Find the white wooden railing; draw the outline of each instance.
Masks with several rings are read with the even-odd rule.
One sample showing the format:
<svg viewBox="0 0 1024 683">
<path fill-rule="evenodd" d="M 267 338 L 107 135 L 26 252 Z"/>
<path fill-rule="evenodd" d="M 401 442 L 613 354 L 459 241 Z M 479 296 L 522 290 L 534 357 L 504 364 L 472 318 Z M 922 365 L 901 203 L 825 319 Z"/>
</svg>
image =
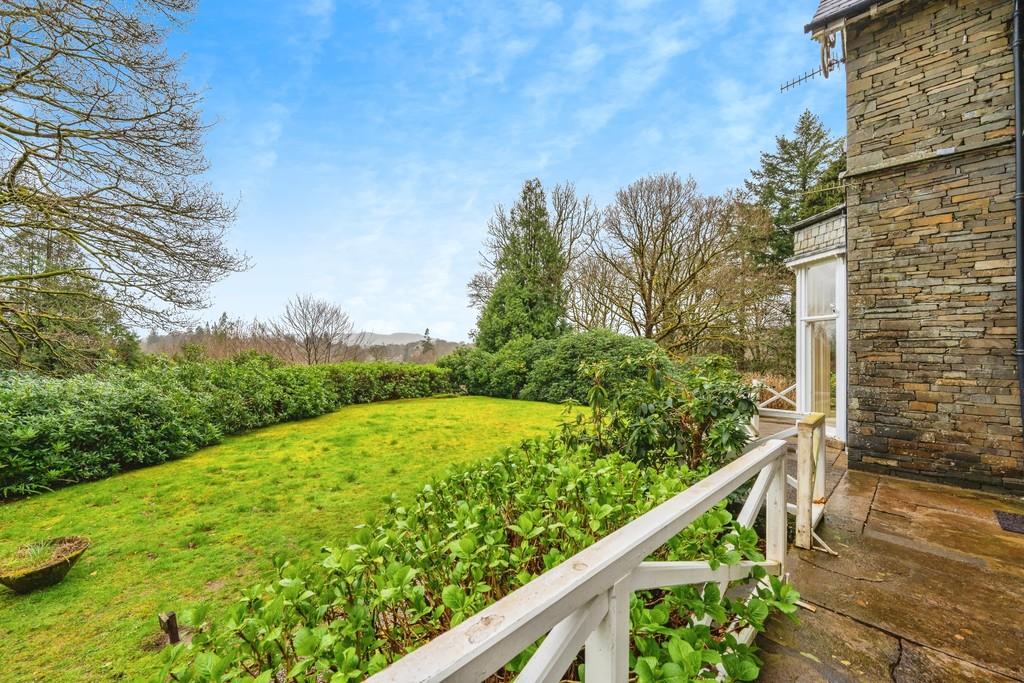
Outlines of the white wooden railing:
<svg viewBox="0 0 1024 683">
<path fill-rule="evenodd" d="M 788 524 L 785 460 L 788 444 L 783 440 L 769 438 L 753 445 L 746 453 L 681 493 L 619 529 L 370 678 L 373 683 L 402 682 L 479 681 L 485 679 L 539 639 L 545 638 L 517 679 L 524 682 L 558 682 L 583 648 L 588 683 L 623 683 L 628 680 L 628 660 L 630 644 L 629 601 L 633 591 L 715 582 L 726 588 L 730 582 L 746 578 L 758 565 L 774 576 L 784 574 Z M 665 562 L 646 561 L 658 548 L 756 475 L 754 483 L 737 519 L 740 524 L 752 526 L 762 507 L 766 506 L 765 561 L 711 568 L 707 561 Z M 749 643 L 756 634 L 748 627 L 738 638 Z"/>
<path fill-rule="evenodd" d="M 764 400 L 758 400 L 757 406 L 759 415 L 779 419 L 788 419 L 795 416 L 797 409 L 796 395 L 797 387 L 795 383 L 781 390 L 777 391 L 766 383 L 756 379 L 753 383 L 759 399 L 763 392 L 767 392 L 769 396 Z M 768 406 L 779 403 L 787 407 L 781 408 Z"/>
<path fill-rule="evenodd" d="M 794 426 L 754 440 L 748 447 L 754 446 L 769 439 L 797 439 L 797 476 L 787 475 L 787 485 L 795 491 L 796 503 L 787 503 L 787 511 L 796 518 L 795 545 L 801 548 L 823 550 L 831 554 L 835 554 L 815 531 L 824 514 L 827 497 L 827 442 L 828 432 L 826 416 L 820 413 L 798 414 Z M 758 437 L 758 422 L 756 418 L 751 423 L 751 432 Z"/>
<path fill-rule="evenodd" d="M 823 516 L 826 502 L 827 466 L 826 450 L 827 446 L 826 425 L 826 416 L 820 413 L 812 413 L 801 418 L 797 423 L 797 478 L 787 476 L 787 483 L 796 488 L 796 505 L 791 507 L 796 519 L 795 543 L 799 548 L 812 549 L 816 540 L 819 547 L 831 553 L 831 549 L 815 534 L 815 530 Z"/>
<path fill-rule="evenodd" d="M 545 638 L 516 680 L 526 683 L 559 682 L 583 647 L 588 683 L 624 683 L 629 680 L 628 663 L 630 643 L 629 603 L 632 592 L 683 585 L 717 583 L 723 592 L 731 582 L 747 578 L 758 565 L 772 575 L 784 575 L 789 515 L 795 516 L 795 545 L 804 549 L 816 547 L 832 552 L 815 533 L 826 503 L 826 418 L 818 412 L 800 416 L 793 428 L 750 442 L 744 454 L 698 483 L 621 528 L 370 678 L 371 683 L 407 682 L 482 681 L 536 641 Z M 751 527 L 765 506 L 765 561 L 711 568 L 707 561 L 661 562 L 645 561 L 653 552 L 756 475 L 755 481 L 736 521 Z M 797 477 L 786 475 L 787 440 L 797 438 Z M 738 635 L 739 642 L 750 643 L 756 634 L 749 626 Z M 796 488 L 796 504 L 786 502 L 786 486 Z"/>
</svg>

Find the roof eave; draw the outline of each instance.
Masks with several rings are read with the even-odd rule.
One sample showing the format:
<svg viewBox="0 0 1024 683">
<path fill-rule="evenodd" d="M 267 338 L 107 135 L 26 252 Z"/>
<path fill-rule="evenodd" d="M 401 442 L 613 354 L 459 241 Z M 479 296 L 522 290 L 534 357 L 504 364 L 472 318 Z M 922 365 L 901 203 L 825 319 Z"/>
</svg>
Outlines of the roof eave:
<svg viewBox="0 0 1024 683">
<path fill-rule="evenodd" d="M 805 33 L 812 33 L 833 23 L 850 17 L 862 13 L 867 10 L 873 5 L 884 4 L 881 0 L 862 0 L 821 18 L 813 20 L 804 27 Z"/>
<path fill-rule="evenodd" d="M 840 214 L 844 214 L 846 210 L 845 202 L 835 206 L 801 220 L 787 227 L 789 230 L 794 232 L 805 227 L 815 224 Z"/>
</svg>

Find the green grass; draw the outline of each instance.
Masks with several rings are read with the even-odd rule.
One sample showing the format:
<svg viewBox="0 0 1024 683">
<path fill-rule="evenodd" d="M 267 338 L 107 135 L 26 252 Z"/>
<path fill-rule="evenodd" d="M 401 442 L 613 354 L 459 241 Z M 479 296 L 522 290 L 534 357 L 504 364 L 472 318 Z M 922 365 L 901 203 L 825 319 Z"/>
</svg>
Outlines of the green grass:
<svg viewBox="0 0 1024 683">
<path fill-rule="evenodd" d="M 4 681 L 65 681 L 133 679 L 151 671 L 158 636 L 157 612 L 181 609 L 201 599 L 224 604 L 235 598 L 237 589 L 271 576 L 273 555 L 313 559 L 322 545 L 344 540 L 354 527 L 382 508 L 382 498 L 393 492 L 408 498 L 450 466 L 484 458 L 524 438 L 545 434 L 560 421 L 562 408 L 555 405 L 474 397 L 401 401 L 347 407 L 320 418 L 275 426 L 225 441 L 180 460 L 0 506 L 0 557 L 10 556 L 19 545 L 44 538 L 74 534 L 90 536 L 94 544 L 61 585 L 20 597 L 0 587 L 0 670 Z"/>
</svg>

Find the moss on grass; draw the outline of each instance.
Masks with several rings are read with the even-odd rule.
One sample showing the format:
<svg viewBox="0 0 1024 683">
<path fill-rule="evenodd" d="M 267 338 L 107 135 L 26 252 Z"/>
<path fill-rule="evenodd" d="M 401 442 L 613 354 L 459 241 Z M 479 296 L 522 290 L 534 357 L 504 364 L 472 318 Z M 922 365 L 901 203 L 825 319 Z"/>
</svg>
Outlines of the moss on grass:
<svg viewBox="0 0 1024 683">
<path fill-rule="evenodd" d="M 24 596 L 0 592 L 0 668 L 6 681 L 65 681 L 133 679 L 149 671 L 156 655 L 149 646 L 158 634 L 157 612 L 181 609 L 199 599 L 228 603 L 239 589 L 272 574 L 272 556 L 312 557 L 323 544 L 343 540 L 354 528 L 383 507 L 382 499 L 393 492 L 408 497 L 450 466 L 486 457 L 522 439 L 546 433 L 562 419 L 557 405 L 474 397 L 414 400 L 351 406 L 315 419 L 279 425 L 237 437 L 183 459 L 0 506 L 0 557 L 32 539 L 77 534 L 90 536 L 92 547 L 61 584 Z"/>
</svg>

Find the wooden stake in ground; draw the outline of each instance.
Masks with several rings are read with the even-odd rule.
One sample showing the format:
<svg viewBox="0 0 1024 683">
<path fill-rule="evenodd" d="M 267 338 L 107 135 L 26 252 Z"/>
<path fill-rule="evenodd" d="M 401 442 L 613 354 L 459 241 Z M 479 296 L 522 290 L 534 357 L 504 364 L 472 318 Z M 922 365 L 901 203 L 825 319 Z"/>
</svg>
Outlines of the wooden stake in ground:
<svg viewBox="0 0 1024 683">
<path fill-rule="evenodd" d="M 168 613 L 158 615 L 158 619 L 160 627 L 167 635 L 170 644 L 175 644 L 180 641 L 176 613 L 172 611 Z"/>
</svg>

